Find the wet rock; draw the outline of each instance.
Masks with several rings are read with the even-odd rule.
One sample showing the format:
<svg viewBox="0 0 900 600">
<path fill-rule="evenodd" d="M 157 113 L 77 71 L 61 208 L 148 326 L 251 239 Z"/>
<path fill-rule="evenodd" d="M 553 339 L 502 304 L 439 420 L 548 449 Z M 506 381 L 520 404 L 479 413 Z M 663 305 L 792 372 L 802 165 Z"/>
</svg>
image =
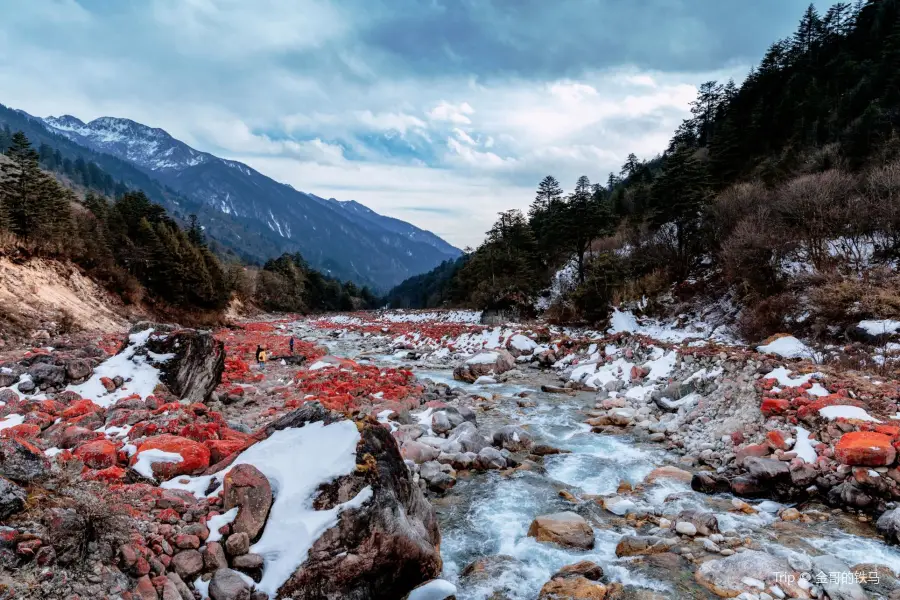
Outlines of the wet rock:
<svg viewBox="0 0 900 600">
<path fill-rule="evenodd" d="M 418 586 L 411 591 L 408 595 L 404 596 L 402 600 L 409 600 L 413 598 L 428 600 L 455 600 L 456 587 L 448 581 L 441 579 L 434 579 Z"/>
<path fill-rule="evenodd" d="M 748 470 L 750 476 L 756 480 L 762 482 L 768 482 L 782 480 L 789 477 L 790 473 L 788 464 L 779 460 L 754 457 L 749 457 L 744 460 L 743 466 Z"/>
<path fill-rule="evenodd" d="M 237 572 L 230 569 L 220 569 L 214 573 L 209 585 L 209 595 L 212 600 L 250 600 L 250 589 L 248 585 L 244 580 Z"/>
<path fill-rule="evenodd" d="M 432 491 L 438 493 L 445 493 L 456 485 L 456 478 L 448 473 L 441 472 L 428 481 L 428 488 Z"/>
<path fill-rule="evenodd" d="M 526 451 L 532 446 L 533 442 L 529 433 L 520 427 L 512 425 L 507 425 L 494 432 L 493 437 L 493 442 L 495 446 L 506 449 L 512 452 L 521 452 Z"/>
<path fill-rule="evenodd" d="M 552 576 L 551 579 L 580 576 L 593 581 L 599 581 L 603 578 L 604 572 L 601 566 L 591 561 L 585 560 L 577 563 L 565 566 Z"/>
<path fill-rule="evenodd" d="M 651 555 L 670 551 L 678 542 L 677 539 L 652 536 L 625 535 L 621 538 L 616 547 L 616 557 L 623 557 L 639 555 Z"/>
<path fill-rule="evenodd" d="M 636 508 L 636 504 L 630 499 L 619 496 L 615 496 L 604 499 L 603 505 L 605 509 L 614 514 L 619 516 L 623 516 Z"/>
<path fill-rule="evenodd" d="M 27 496 L 26 491 L 14 483 L 4 478 L 0 478 L 0 522 L 4 522 L 11 516 L 24 510 L 25 502 Z"/>
<path fill-rule="evenodd" d="M 232 525 L 232 530 L 237 533 L 242 532 L 246 533 L 251 540 L 255 540 L 264 528 L 273 500 L 272 490 L 268 480 L 256 467 L 248 464 L 236 465 L 224 478 L 224 507 L 226 511 L 236 507 L 240 509 Z"/>
<path fill-rule="evenodd" d="M 644 481 L 649 484 L 653 483 L 661 479 L 668 479 L 688 483 L 692 481 L 693 475 L 689 472 L 673 466 L 663 466 L 655 469 L 648 474 Z"/>
<path fill-rule="evenodd" d="M 498 349 L 479 353 L 465 361 L 462 365 L 457 366 L 454 370 L 453 375 L 455 379 L 470 383 L 474 383 L 479 377 L 497 375 L 507 372 L 515 367 L 515 358 L 506 350 Z"/>
<path fill-rule="evenodd" d="M 692 476 L 691 483 L 691 488 L 695 491 L 708 494 L 723 493 L 731 491 L 731 484 L 726 477 L 706 472 L 701 473 L 696 473 Z"/>
<path fill-rule="evenodd" d="M 530 525 L 527 535 L 543 542 L 552 542 L 562 546 L 586 549 L 591 549 L 594 545 L 594 531 L 584 518 L 574 512 L 561 512 L 536 517 Z"/>
<path fill-rule="evenodd" d="M 452 426 L 446 412 L 442 411 L 438 411 L 433 414 L 432 419 L 432 430 L 438 434 L 445 433 L 451 430 Z"/>
<path fill-rule="evenodd" d="M 483 470 L 493 470 L 506 468 L 507 462 L 503 455 L 495 448 L 489 446 L 484 448 L 478 453 L 476 461 L 476 468 Z"/>
<path fill-rule="evenodd" d="M 606 600 L 608 591 L 607 585 L 578 576 L 554 579 L 546 583 L 539 593 L 538 600 Z"/>
<path fill-rule="evenodd" d="M 21 483 L 29 483 L 46 479 L 50 475 L 51 467 L 50 463 L 41 450 L 32 444 L 19 438 L 0 438 L 0 475 L 14 481 Z"/>
<path fill-rule="evenodd" d="M 900 508 L 896 508 L 885 512 L 879 517 L 876 523 L 877 530 L 889 543 L 900 544 Z"/>
<path fill-rule="evenodd" d="M 460 575 L 460 582 L 466 587 L 484 587 L 498 582 L 505 579 L 504 575 L 518 573 L 526 566 L 520 560 L 508 555 L 491 555 L 478 558 L 464 568 Z"/>
<path fill-rule="evenodd" d="M 675 525 L 675 531 L 679 534 L 692 537 L 697 535 L 697 529 L 692 523 L 684 521 L 678 521 Z"/>
<path fill-rule="evenodd" d="M 401 454 L 404 459 L 412 461 L 419 464 L 434 460 L 440 455 L 440 450 L 434 447 L 415 440 L 405 442 L 401 450 Z"/>
<path fill-rule="evenodd" d="M 720 531 L 717 518 L 713 513 L 699 510 L 684 510 L 679 513 L 675 519 L 676 523 L 681 522 L 686 522 L 692 524 L 700 535 L 707 536 L 718 533 Z"/>
<path fill-rule="evenodd" d="M 744 592 L 756 594 L 761 590 L 753 582 L 761 582 L 771 584 L 777 584 L 788 596 L 798 598 L 809 598 L 809 594 L 796 583 L 800 580 L 800 573 L 793 570 L 785 560 L 760 551 L 748 550 L 720 559 L 713 559 L 702 564 L 695 573 L 696 581 L 718 596 L 728 598 L 738 596 Z"/>
<path fill-rule="evenodd" d="M 868 596 L 856 581 L 853 573 L 848 566 L 832 555 L 824 555 L 813 558 L 814 567 L 813 568 L 814 580 L 819 582 L 831 600 L 868 600 Z"/>
<path fill-rule="evenodd" d="M 864 591 L 875 597 L 883 597 L 892 600 L 900 597 L 900 579 L 894 574 L 890 568 L 883 565 L 873 564 L 859 564 L 852 567 L 855 581 L 861 585 Z"/>
</svg>

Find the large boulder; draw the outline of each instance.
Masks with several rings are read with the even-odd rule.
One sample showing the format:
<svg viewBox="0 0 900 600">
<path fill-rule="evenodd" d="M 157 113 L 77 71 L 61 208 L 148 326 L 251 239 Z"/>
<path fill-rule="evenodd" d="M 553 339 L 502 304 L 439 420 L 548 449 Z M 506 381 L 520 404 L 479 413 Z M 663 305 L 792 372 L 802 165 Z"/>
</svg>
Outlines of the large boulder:
<svg viewBox="0 0 900 600">
<path fill-rule="evenodd" d="M 456 367 L 453 374 L 455 379 L 470 383 L 474 383 L 480 376 L 498 375 L 515 368 L 515 359 L 508 351 L 501 349 L 496 349 L 479 353 L 468 359 L 462 364 Z"/>
<path fill-rule="evenodd" d="M 255 540 L 265 525 L 267 517 L 273 501 L 272 489 L 267 478 L 255 466 L 248 464 L 241 464 L 233 468 L 224 478 L 224 506 L 227 511 L 237 506 L 240 510 L 232 525 L 232 530 L 237 533 L 243 532 L 247 534 L 250 540 Z"/>
<path fill-rule="evenodd" d="M 890 543 L 900 544 L 900 509 L 894 509 L 885 512 L 879 517 L 876 523 L 877 531 Z"/>
<path fill-rule="evenodd" d="M 321 535 L 309 551 L 308 558 L 279 590 L 278 597 L 297 600 L 330 599 L 365 600 L 372 598 L 401 598 L 416 586 L 439 576 L 442 566 L 439 549 L 440 535 L 434 510 L 414 482 L 390 432 L 371 416 L 357 422 L 361 438 L 357 446 L 357 470 L 320 487 L 314 506 L 320 510 L 327 510 L 352 499 L 368 485 L 371 491 L 371 498 L 357 508 L 341 511 L 337 525 Z M 324 421 L 343 417 L 325 414 Z M 297 423 L 299 418 L 292 418 L 285 421 Z"/>
<path fill-rule="evenodd" d="M 857 581 L 854 572 L 844 563 L 832 555 L 821 555 L 813 558 L 813 573 L 817 581 L 823 581 L 821 585 L 827 594 L 830 600 L 868 600 L 869 597 Z"/>
<path fill-rule="evenodd" d="M 534 519 L 529 528 L 527 535 L 535 538 L 539 541 L 556 543 L 561 546 L 585 549 L 591 549 L 594 545 L 594 531 L 584 518 L 575 512 L 563 512 L 539 516 Z"/>
<path fill-rule="evenodd" d="M 181 455 L 181 460 L 176 462 L 167 460 L 157 461 L 152 460 L 150 466 L 154 478 L 161 480 L 166 480 L 179 475 L 188 475 L 201 472 L 209 466 L 210 456 L 210 450 L 204 445 L 188 438 L 167 434 L 149 438 L 137 447 L 137 451 L 131 459 L 131 463 L 133 467 L 143 460 L 141 454 L 150 451 Z"/>
<path fill-rule="evenodd" d="M 146 351 L 152 352 L 151 358 L 156 357 L 154 364 L 161 372 L 161 379 L 173 394 L 191 402 L 205 402 L 220 382 L 224 367 L 225 352 L 224 343 L 215 339 L 212 333 L 189 329 L 174 329 L 170 326 L 147 323 L 139 323 L 132 328 L 131 333 L 143 331 L 150 327 L 154 327 L 154 335 L 150 336 L 145 345 Z"/>
<path fill-rule="evenodd" d="M 885 434 L 875 432 L 855 431 L 843 435 L 835 446 L 834 455 L 841 463 L 854 466 L 890 466 L 896 458 L 896 451 L 892 444 L 892 438 Z"/>
<path fill-rule="evenodd" d="M 240 575 L 235 571 L 225 568 L 217 570 L 210 581 L 208 590 L 211 600 L 249 600 L 250 596 L 250 589 L 248 585 Z"/>
<path fill-rule="evenodd" d="M 736 597 L 745 592 L 756 594 L 760 591 L 755 582 L 762 582 L 766 587 L 776 585 L 791 598 L 810 598 L 808 592 L 799 586 L 800 574 L 790 566 L 786 560 L 760 551 L 748 550 L 722 559 L 709 560 L 701 565 L 695 573 L 695 578 L 701 585 L 720 597 L 727 598 Z"/>
<path fill-rule="evenodd" d="M 531 448 L 533 442 L 530 434 L 520 427 L 513 425 L 506 425 L 497 430 L 493 434 L 493 444 L 498 447 L 506 449 L 512 452 L 519 452 L 526 451 Z"/>
</svg>

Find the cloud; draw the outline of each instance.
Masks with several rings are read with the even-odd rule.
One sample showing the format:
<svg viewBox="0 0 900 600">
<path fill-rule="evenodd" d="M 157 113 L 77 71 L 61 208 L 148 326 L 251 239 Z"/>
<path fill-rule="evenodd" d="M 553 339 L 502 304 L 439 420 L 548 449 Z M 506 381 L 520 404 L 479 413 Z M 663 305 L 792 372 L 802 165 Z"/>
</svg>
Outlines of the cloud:
<svg viewBox="0 0 900 600">
<path fill-rule="evenodd" d="M 580 174 L 604 181 L 608 171 L 617 171 L 630 151 L 647 158 L 663 150 L 703 80 L 743 77 L 772 41 L 792 32 L 808 0 L 761 0 L 751 3 L 674 0 L 586 0 L 560 3 L 541 0 L 342 0 L 148 0 L 144 2 L 109 2 L 105 0 L 0 0 L 0 102 L 39 115 L 70 113 L 86 120 L 112 114 L 162 128 L 198 149 L 245 162 L 276 179 L 321 196 L 357 200 L 379 211 L 431 229 L 458 245 L 476 245 L 501 209 L 527 207 L 539 179 L 552 173 L 569 188 Z"/>
</svg>

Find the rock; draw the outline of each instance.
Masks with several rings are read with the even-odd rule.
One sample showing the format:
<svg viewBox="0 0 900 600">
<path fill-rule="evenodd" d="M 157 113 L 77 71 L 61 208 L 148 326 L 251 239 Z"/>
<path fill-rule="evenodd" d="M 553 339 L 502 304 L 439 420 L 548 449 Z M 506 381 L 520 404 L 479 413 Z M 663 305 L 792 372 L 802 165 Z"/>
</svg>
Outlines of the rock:
<svg viewBox="0 0 900 600">
<path fill-rule="evenodd" d="M 20 483 L 29 483 L 45 479 L 50 475 L 51 467 L 50 462 L 39 448 L 20 438 L 0 438 L 0 475 L 7 478 Z"/>
<path fill-rule="evenodd" d="M 247 553 L 235 557 L 232 561 L 232 567 L 245 571 L 253 571 L 262 569 L 264 562 L 262 555 L 251 553 Z"/>
<path fill-rule="evenodd" d="M 443 472 L 440 472 L 428 481 L 428 489 L 437 493 L 444 493 L 453 487 L 456 483 L 456 478 L 453 476 Z"/>
<path fill-rule="evenodd" d="M 164 434 L 149 438 L 138 446 L 137 451 L 131 459 L 130 465 L 134 466 L 142 452 L 150 450 L 158 450 L 178 454 L 183 458 L 180 462 L 156 462 L 151 465 L 152 473 L 157 480 L 166 480 L 181 475 L 189 475 L 198 473 L 209 467 L 210 453 L 209 449 L 204 445 L 187 438 L 168 434 Z"/>
<path fill-rule="evenodd" d="M 636 505 L 632 500 L 619 496 L 614 496 L 609 498 L 604 499 L 604 508 L 615 515 L 622 516 L 635 509 Z"/>
<path fill-rule="evenodd" d="M 719 533 L 720 530 L 716 516 L 711 512 L 688 509 L 680 512 L 675 519 L 676 523 L 681 522 L 686 522 L 692 524 L 700 535 L 707 536 Z"/>
<path fill-rule="evenodd" d="M 626 535 L 621 537 L 615 549 L 616 557 L 625 557 L 639 555 L 651 555 L 670 551 L 677 543 L 677 539 L 664 538 L 653 536 Z"/>
<path fill-rule="evenodd" d="M 205 402 L 219 383 L 224 369 L 225 350 L 223 342 L 215 339 L 212 333 L 189 329 L 182 329 L 158 335 L 172 328 L 163 325 L 140 323 L 131 328 L 131 334 L 143 331 L 152 326 L 155 330 L 146 343 L 146 350 L 163 355 L 175 355 L 167 360 L 155 364 L 161 371 L 161 379 L 173 394 L 179 398 L 191 402 Z"/>
<path fill-rule="evenodd" d="M 203 569 L 203 558 L 199 551 L 195 550 L 184 550 L 175 555 L 172 559 L 171 565 L 176 573 L 184 580 L 192 581 Z"/>
<path fill-rule="evenodd" d="M 357 446 L 357 464 L 366 466 L 321 487 L 314 501 L 317 509 L 326 510 L 353 499 L 368 485 L 372 495 L 360 507 L 340 512 L 337 526 L 328 529 L 316 540 L 309 552 L 309 558 L 292 574 L 279 591 L 280 597 L 298 600 L 318 600 L 325 598 L 401 598 L 418 584 L 439 577 L 442 565 L 439 549 L 440 535 L 434 510 L 415 483 L 388 429 L 371 417 L 356 421 L 361 438 Z M 341 420 L 347 418 L 336 413 L 329 417 Z"/>
<path fill-rule="evenodd" d="M 785 560 L 763 552 L 754 550 L 747 550 L 721 559 L 715 559 L 702 563 L 695 573 L 696 581 L 718 596 L 728 598 L 737 596 L 745 592 L 756 594 L 761 590 L 751 582 L 776 583 L 788 596 L 796 598 L 809 598 L 809 594 L 798 585 L 800 574 L 792 569 Z"/>
<path fill-rule="evenodd" d="M 71 359 L 66 362 L 65 368 L 68 379 L 78 382 L 84 381 L 92 374 L 93 370 L 90 361 L 83 359 Z"/>
<path fill-rule="evenodd" d="M 561 512 L 536 517 L 530 525 L 527 535 L 543 542 L 552 542 L 567 547 L 590 549 L 594 547 L 594 531 L 584 518 L 573 512 Z"/>
<path fill-rule="evenodd" d="M 14 483 L 4 478 L 0 478 L 0 522 L 5 522 L 9 517 L 20 512 L 24 509 L 27 496 L 26 491 Z"/>
<path fill-rule="evenodd" d="M 117 449 L 114 443 L 106 439 L 88 442 L 80 446 L 74 451 L 74 455 L 81 460 L 87 467 L 95 469 L 104 469 L 116 465 L 117 461 Z"/>
<path fill-rule="evenodd" d="M 493 447 L 487 446 L 478 453 L 476 460 L 476 468 L 483 470 L 490 470 L 507 468 L 507 461 L 499 451 Z"/>
<path fill-rule="evenodd" d="M 645 483 L 651 484 L 660 479 L 669 479 L 686 483 L 691 482 L 693 475 L 689 472 L 673 466 L 662 466 L 664 467 L 659 467 L 650 472 L 645 479 Z"/>
<path fill-rule="evenodd" d="M 455 379 L 470 383 L 474 383 L 480 376 L 487 376 L 498 375 L 515 368 L 515 358 L 506 350 L 498 349 L 479 353 L 465 361 L 462 365 L 457 366 L 454 370 L 453 375 Z"/>
<path fill-rule="evenodd" d="M 416 587 L 407 595 L 401 600 L 455 600 L 456 596 L 456 587 L 451 583 L 443 579 L 434 579 Z"/>
<path fill-rule="evenodd" d="M 780 517 L 783 521 L 795 521 L 801 519 L 801 513 L 795 508 L 787 508 L 781 512 Z"/>
<path fill-rule="evenodd" d="M 834 451 L 835 458 L 842 463 L 848 465 L 873 466 L 890 466 L 896 458 L 896 450 L 893 446 L 891 437 L 882 433 L 858 431 L 854 431 L 843 435 L 835 446 Z"/>
<path fill-rule="evenodd" d="M 66 375 L 66 371 L 65 367 L 44 363 L 36 363 L 29 368 L 28 372 L 34 384 L 41 389 L 45 389 L 49 387 L 60 387 L 65 383 Z"/>
<path fill-rule="evenodd" d="M 249 551 L 250 543 L 249 535 L 245 532 L 240 532 L 230 535 L 225 542 L 225 548 L 228 555 L 233 557 L 245 554 Z"/>
<path fill-rule="evenodd" d="M 166 575 L 178 592 L 182 600 L 194 600 L 193 594 L 191 591 L 177 573 L 169 571 Z"/>
<path fill-rule="evenodd" d="M 551 579 L 580 576 L 593 581 L 599 581 L 603 578 L 604 572 L 601 566 L 591 561 L 586 560 L 562 567 L 559 571 L 552 576 Z"/>
<path fill-rule="evenodd" d="M 45 511 L 43 520 L 46 527 L 49 540 L 56 553 L 56 558 L 58 563 L 65 565 L 82 560 L 87 552 L 88 534 L 87 529 L 88 525 L 87 520 L 74 509 L 68 508 L 51 508 Z"/>
<path fill-rule="evenodd" d="M 694 474 L 691 480 L 691 488 L 695 491 L 708 494 L 723 493 L 731 491 L 731 485 L 727 478 L 715 474 L 704 472 Z"/>
<path fill-rule="evenodd" d="M 273 500 L 272 490 L 267 478 L 254 466 L 247 464 L 240 464 L 231 469 L 224 479 L 224 507 L 226 511 L 239 506 L 239 512 L 232 525 L 233 532 L 245 532 L 251 541 L 256 540 L 264 528 Z"/>
<path fill-rule="evenodd" d="M 401 454 L 404 459 L 413 461 L 417 464 L 421 464 L 426 462 L 435 460 L 440 454 L 440 450 L 434 447 L 415 440 L 411 440 L 404 443 L 401 449 Z"/>
<path fill-rule="evenodd" d="M 889 543 L 900 544 L 900 508 L 897 508 L 884 512 L 878 519 L 876 523 L 876 529 Z"/>
<path fill-rule="evenodd" d="M 697 529 L 692 523 L 684 521 L 678 521 L 675 525 L 675 531 L 682 535 L 694 537 L 697 533 Z"/>
<path fill-rule="evenodd" d="M 778 460 L 755 457 L 749 457 L 744 460 L 743 466 L 748 470 L 750 476 L 756 480 L 762 482 L 770 482 L 788 478 L 790 477 L 789 466 L 787 463 Z"/>
<path fill-rule="evenodd" d="M 607 598 L 608 589 L 606 585 L 583 577 L 571 577 L 567 578 L 553 579 L 543 586 L 537 600 L 603 600 Z"/>
<path fill-rule="evenodd" d="M 864 590 L 870 594 L 872 598 L 882 597 L 891 600 L 900 599 L 900 580 L 894 574 L 890 568 L 883 565 L 873 564 L 859 564 L 851 567 L 855 577 L 854 580 L 860 584 Z"/>
<path fill-rule="evenodd" d="M 515 578 L 525 566 L 523 562 L 511 556 L 505 555 L 491 555 L 478 558 L 464 568 L 460 575 L 460 582 L 464 587 L 481 589 L 492 588 L 496 593 L 513 593 L 505 587 L 498 589 L 504 582 Z"/>
<path fill-rule="evenodd" d="M 210 581 L 208 590 L 211 600 L 250 600 L 250 589 L 248 585 L 244 580 L 237 572 L 230 569 L 220 569 L 214 573 Z"/>
<path fill-rule="evenodd" d="M 532 446 L 533 442 L 529 433 L 520 427 L 512 425 L 507 425 L 494 432 L 493 437 L 493 441 L 494 445 L 508 450 L 512 452 L 521 452 L 526 451 Z"/>
<path fill-rule="evenodd" d="M 813 573 L 815 581 L 821 581 L 820 585 L 825 591 L 831 600 L 868 600 L 869 597 L 857 582 L 854 574 L 848 566 L 832 555 L 813 556 Z"/>
<path fill-rule="evenodd" d="M 148 575 L 144 575 L 138 579 L 135 587 L 132 592 L 132 597 L 141 600 L 159 600 L 156 590 Z"/>
<path fill-rule="evenodd" d="M 225 551 L 221 543 L 217 542 L 208 542 L 202 551 L 202 554 L 205 572 L 214 572 L 219 569 L 228 567 L 228 563 Z"/>
<path fill-rule="evenodd" d="M 437 411 L 432 416 L 432 430 L 438 434 L 445 433 L 451 430 L 452 426 L 446 412 L 442 411 Z"/>
</svg>

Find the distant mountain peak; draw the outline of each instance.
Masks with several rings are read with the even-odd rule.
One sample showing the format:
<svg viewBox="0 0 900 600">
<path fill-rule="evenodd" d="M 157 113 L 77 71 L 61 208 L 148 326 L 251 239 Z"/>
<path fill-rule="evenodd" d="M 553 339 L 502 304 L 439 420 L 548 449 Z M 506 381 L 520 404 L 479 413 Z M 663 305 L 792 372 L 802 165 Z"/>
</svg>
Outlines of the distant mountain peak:
<svg viewBox="0 0 900 600">
<path fill-rule="evenodd" d="M 85 123 L 76 117 L 69 115 L 63 115 L 59 117 L 49 117 L 44 121 L 56 129 L 65 130 L 76 130 L 85 127 Z"/>
</svg>

